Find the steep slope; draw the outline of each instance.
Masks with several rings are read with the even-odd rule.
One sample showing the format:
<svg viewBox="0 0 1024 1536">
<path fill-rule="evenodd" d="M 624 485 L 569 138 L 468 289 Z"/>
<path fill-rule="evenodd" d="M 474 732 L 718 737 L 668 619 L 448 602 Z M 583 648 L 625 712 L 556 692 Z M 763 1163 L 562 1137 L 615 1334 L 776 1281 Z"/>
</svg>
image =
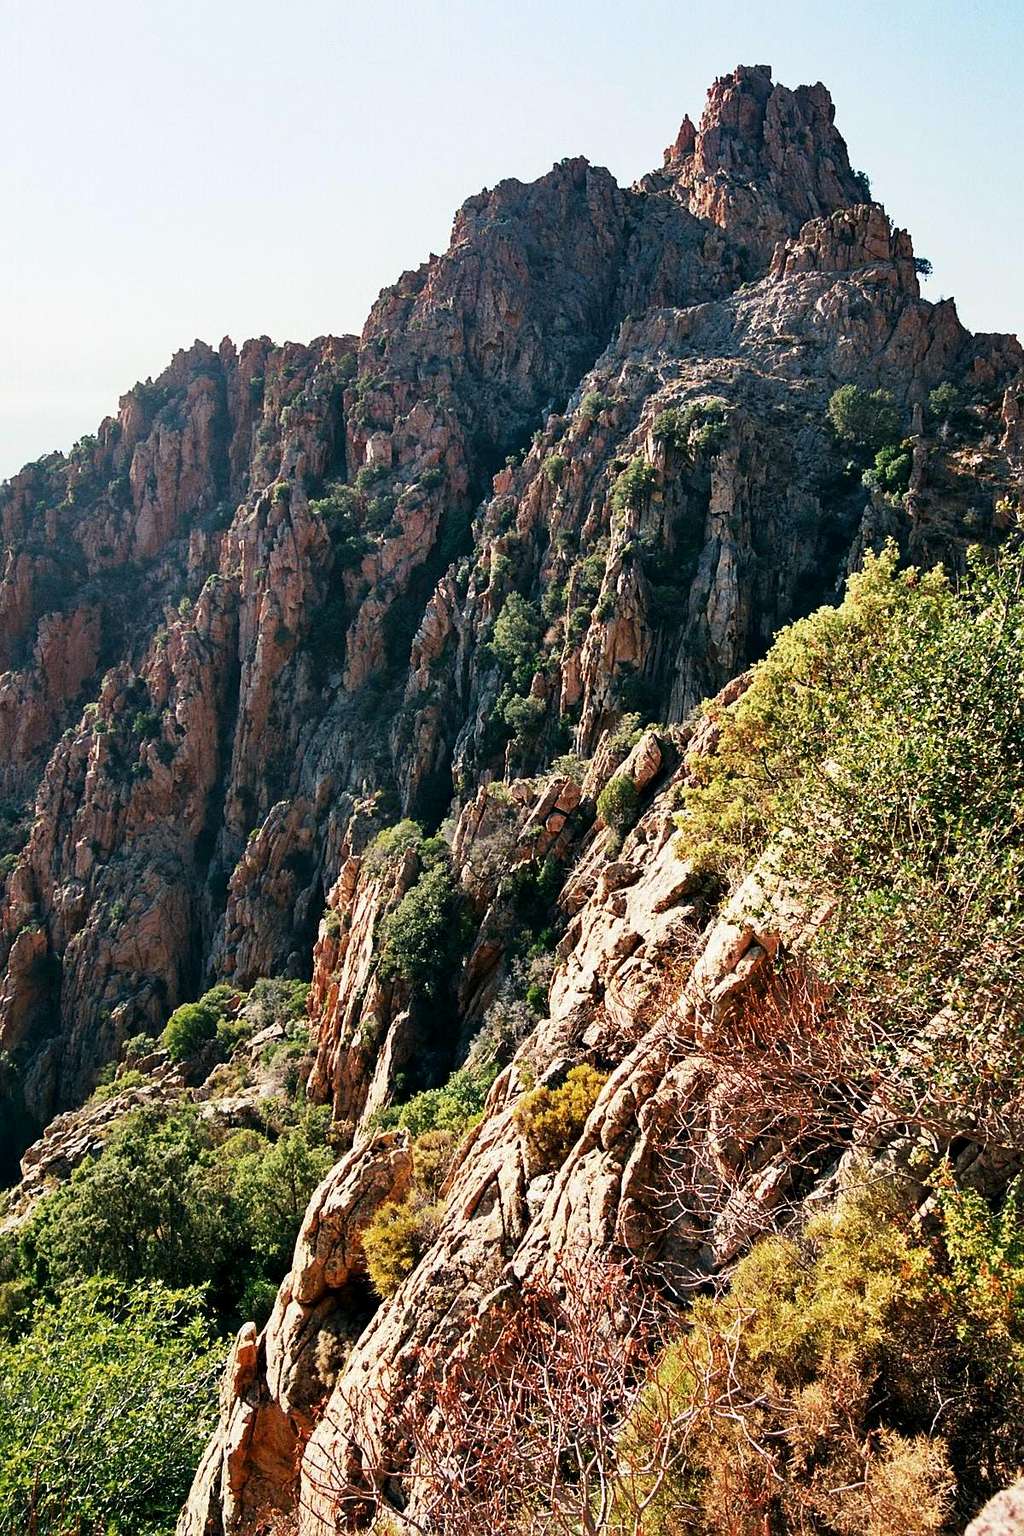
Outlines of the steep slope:
<svg viewBox="0 0 1024 1536">
<path fill-rule="evenodd" d="M 3 492 L 3 676 L 0 701 L 7 838 L 0 1031 L 10 1060 L 13 1151 L 58 1107 L 78 1102 L 127 1036 L 160 1025 L 172 1007 L 216 973 L 238 979 L 305 970 L 325 893 L 369 831 L 401 811 L 436 820 L 510 753 L 520 769 L 543 760 L 570 738 L 585 751 L 623 708 L 675 721 L 763 650 L 777 626 L 824 596 L 861 544 L 892 528 L 914 549 L 954 556 L 963 528 L 929 506 L 931 483 L 957 475 L 944 445 L 919 433 L 907 513 L 861 491 L 824 429 L 824 402 L 841 381 L 890 388 L 911 427 L 914 409 L 940 381 L 973 392 L 985 456 L 984 489 L 965 498 L 972 533 L 989 526 L 1012 469 L 994 441 L 1002 392 L 1022 364 L 1015 341 L 967 336 L 951 307 L 919 300 L 910 245 L 863 196 L 821 85 L 790 93 L 759 66 L 717 81 L 697 130 L 686 122 L 662 169 L 627 191 L 583 161 L 565 161 L 530 188 L 511 181 L 468 201 L 456 218 L 450 250 L 381 294 L 361 338 L 274 348 L 266 340 L 181 353 L 156 383 L 136 388 L 94 439 L 24 470 Z M 511 590 L 542 606 L 547 667 L 515 682 L 518 717 L 485 644 Z M 711 396 L 725 424 L 694 450 L 657 433 L 659 414 Z M 611 507 L 620 472 L 637 458 L 652 470 L 650 484 Z M 498 465 L 536 431 L 524 460 L 497 471 L 489 499 L 469 522 Z M 1013 393 L 1007 397 L 1007 448 L 1016 445 Z"/>
<path fill-rule="evenodd" d="M 70 452 L 31 464 L 0 491 L 0 832 L 0 1159 L 7 1174 L 57 1111 L 80 1105 L 131 1037 L 160 1031 L 172 1010 L 214 981 L 312 975 L 310 1099 L 331 1105 L 344 1157 L 316 1194 L 266 1332 L 244 1329 L 225 1388 L 223 1414 L 180 1528 L 185 1536 L 255 1531 L 276 1512 L 307 1532 L 333 1527 L 353 1441 L 352 1403 L 414 1367 L 416 1347 L 453 1344 L 503 1287 L 549 1271 L 564 1245 L 712 1272 L 741 1252 L 788 1191 L 785 1159 L 739 1156 L 721 1130 L 716 1072 L 693 1046 L 783 950 L 809 938 L 819 920 L 773 880 L 751 880 L 720 910 L 721 887 L 672 851 L 673 810 L 717 733 L 693 711 L 710 694 L 734 701 L 781 626 L 838 595 L 844 577 L 889 535 L 912 561 L 962 570 L 967 543 L 998 547 L 1022 502 L 1024 353 L 1015 337 L 968 334 L 952 303 L 922 300 L 914 249 L 852 169 L 824 86 L 783 88 L 759 65 L 717 80 L 697 128 L 686 118 L 661 167 L 627 190 L 583 159 L 562 161 L 531 186 L 508 180 L 462 205 L 448 250 L 381 293 L 360 337 L 191 347 Z M 360 1236 L 377 1208 L 410 1188 L 409 1137 L 381 1121 L 462 1066 L 481 1090 L 479 1031 L 486 1024 L 500 1074 L 447 1182 L 441 1228 L 395 1299 L 355 1338 L 372 1306 Z M 609 1075 L 583 1136 L 558 1170 L 531 1168 L 516 1109 L 529 1083 L 558 1086 L 582 1062 Z M 682 1246 L 650 1199 L 667 1131 L 682 1119 L 704 1201 Z M 885 441 L 845 439 L 828 413 L 839 388 L 884 392 Z M 642 815 L 616 831 L 601 792 L 625 775 Z M 360 1425 L 360 1456 L 390 1456 L 386 1423 Z M 340 1332 L 353 1348 L 340 1376 L 317 1341 Z M 82 1145 L 109 1116 L 86 1112 Z"/>
</svg>

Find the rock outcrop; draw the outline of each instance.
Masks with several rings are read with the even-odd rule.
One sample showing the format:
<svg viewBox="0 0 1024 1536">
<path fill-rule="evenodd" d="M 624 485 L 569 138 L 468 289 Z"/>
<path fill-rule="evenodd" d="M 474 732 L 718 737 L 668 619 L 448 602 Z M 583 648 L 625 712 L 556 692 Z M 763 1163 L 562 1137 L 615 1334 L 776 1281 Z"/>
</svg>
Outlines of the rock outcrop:
<svg viewBox="0 0 1024 1536">
<path fill-rule="evenodd" d="M 1005 488 L 1019 472 L 1015 380 L 1024 359 L 1012 338 L 968 336 L 950 304 L 920 299 L 912 250 L 852 172 L 824 86 L 786 90 L 760 66 L 718 80 L 697 129 L 685 123 L 663 169 L 626 190 L 583 160 L 564 161 L 531 186 L 509 181 L 468 201 L 456 217 L 450 249 L 381 294 L 360 340 L 194 345 L 70 453 L 28 466 L 0 495 L 5 560 L 0 575 L 0 770 L 8 797 L 0 935 L 0 1037 L 20 1068 L 11 1112 L 31 1131 L 83 1096 L 128 1035 L 154 1026 L 211 978 L 307 972 L 326 895 L 383 821 L 400 812 L 435 822 L 491 774 L 521 773 L 550 759 L 568 733 L 585 754 L 625 710 L 677 721 L 764 650 L 779 625 L 827 597 L 858 550 L 892 530 L 915 552 L 953 558 L 980 523 L 996 538 Z M 949 380 L 975 391 L 991 492 L 963 507 L 963 526 L 936 513 L 945 451 L 921 438 L 907 512 L 865 494 L 825 429 L 824 403 L 843 380 L 889 389 L 910 418 L 932 387 Z M 510 592 L 535 605 L 543 664 L 515 699 L 487 644 Z M 707 403 L 721 430 L 675 442 L 665 416 Z M 617 490 L 624 467 L 644 465 L 642 494 Z"/>
<path fill-rule="evenodd" d="M 85 1099 L 125 1043 L 215 980 L 312 976 L 310 1099 L 331 1105 L 344 1157 L 314 1197 L 269 1325 L 238 1336 L 215 1435 L 181 1526 L 182 1536 L 240 1536 L 279 1516 L 311 1534 L 333 1520 L 332 1471 L 352 1460 L 354 1394 L 368 1405 L 363 1455 L 383 1447 L 377 1388 L 396 1374 L 415 1393 L 417 1348 L 451 1343 L 524 1276 L 544 1272 L 560 1249 L 630 1255 L 703 1277 L 735 1258 L 786 1195 L 787 1169 L 769 1147 L 729 1142 L 707 1031 L 814 922 L 767 876 L 715 916 L 718 895 L 674 853 L 672 811 L 689 755 L 713 743 L 694 706 L 725 687 L 734 697 L 780 627 L 833 597 L 865 551 L 891 535 L 912 558 L 960 567 L 968 542 L 998 545 L 1024 498 L 1024 352 L 1014 337 L 969 334 L 951 302 L 922 299 L 914 249 L 853 170 L 823 85 L 786 89 L 758 65 L 716 81 L 697 127 L 686 117 L 661 166 L 628 189 L 582 159 L 564 160 L 532 185 L 507 180 L 462 205 L 448 249 L 382 292 L 360 337 L 194 346 L 128 394 L 95 436 L 27 467 L 0 492 L 0 1155 L 11 1178 L 25 1153 L 23 1203 L 102 1142 L 111 1114 Z M 374 1129 L 409 1089 L 441 1084 L 535 950 L 555 941 L 539 921 L 525 940 L 521 906 L 559 910 L 558 945 L 518 1004 L 483 1120 L 458 1153 L 439 1235 L 394 1298 L 379 1308 L 365 1278 L 359 1236 L 378 1205 L 405 1192 L 412 1170 L 404 1135 Z M 380 963 L 383 926 L 422 877 L 439 827 L 470 923 L 464 955 L 432 996 Z M 556 1085 L 581 1062 L 608 1076 L 582 1136 L 557 1174 L 532 1168 L 515 1113 L 528 1084 Z M 908 467 L 905 492 L 882 489 L 828 425 L 827 404 L 844 383 L 891 394 Z M 670 1220 L 649 1193 L 667 1144 L 705 1195 Z M 598 796 L 616 773 L 633 780 L 640 816 L 626 837 L 598 816 Z M 404 817 L 423 823 L 392 854 L 376 837 Z M 940 416 L 929 398 L 950 385 L 958 411 Z"/>
<path fill-rule="evenodd" d="M 1024 1481 L 1018 1481 L 1013 1487 L 1001 1492 L 991 1499 L 975 1520 L 968 1526 L 965 1536 L 1020 1536 L 1024 1531 Z"/>
</svg>

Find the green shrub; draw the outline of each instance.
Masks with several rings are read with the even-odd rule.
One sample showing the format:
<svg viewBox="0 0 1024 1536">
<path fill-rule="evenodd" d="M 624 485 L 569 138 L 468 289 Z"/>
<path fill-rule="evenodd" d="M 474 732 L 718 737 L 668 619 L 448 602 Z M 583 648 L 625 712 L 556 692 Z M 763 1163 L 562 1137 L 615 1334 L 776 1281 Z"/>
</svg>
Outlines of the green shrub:
<svg viewBox="0 0 1024 1536">
<path fill-rule="evenodd" d="M 139 1069 L 131 1069 L 121 1073 L 118 1077 L 99 1083 L 91 1095 L 91 1102 L 97 1103 L 109 1100 L 127 1091 L 141 1087 L 149 1080 Z"/>
<path fill-rule="evenodd" d="M 893 397 L 889 391 L 878 389 L 868 392 L 853 384 L 847 384 L 837 389 L 830 398 L 827 409 L 828 418 L 838 438 L 872 453 L 899 440 L 902 435 L 900 417 Z"/>
<path fill-rule="evenodd" d="M 122 1057 L 126 1062 L 139 1059 L 152 1053 L 157 1047 L 157 1040 L 155 1036 L 143 1032 L 132 1037 L 126 1041 L 122 1049 Z"/>
<path fill-rule="evenodd" d="M 421 824 L 409 819 L 405 819 L 379 832 L 363 856 L 363 865 L 367 872 L 375 873 L 390 865 L 398 863 L 408 850 L 420 851 L 425 838 Z"/>
<path fill-rule="evenodd" d="M 543 726 L 546 715 L 547 707 L 544 699 L 530 695 L 514 695 L 502 702 L 500 709 L 501 717 L 509 728 L 516 744 L 521 747 L 527 746 L 537 738 Z"/>
<path fill-rule="evenodd" d="M 180 1063 L 196 1055 L 204 1045 L 215 1038 L 222 1017 L 216 1008 L 199 1001 L 180 1005 L 171 1015 L 161 1037 L 162 1042 L 173 1061 Z"/>
<path fill-rule="evenodd" d="M 272 1145 L 260 1147 L 241 1157 L 235 1164 L 232 1181 L 232 1199 L 245 1213 L 248 1240 L 264 1274 L 283 1275 L 289 1267 L 296 1236 L 310 1196 L 334 1161 L 333 1153 L 325 1147 L 311 1145 L 307 1133 L 297 1128 L 282 1134 Z"/>
<path fill-rule="evenodd" d="M 945 1008 L 950 1026 L 933 1047 L 964 1092 L 979 1069 L 998 1082 L 1018 1074 L 1021 1054 L 1009 1017 L 1021 1008 L 1020 972 L 1024 906 L 1019 863 L 1019 809 L 1024 793 L 1024 732 L 1019 681 L 1024 672 L 1024 551 L 1018 546 L 990 558 L 972 555 L 967 581 L 955 592 L 941 572 L 898 571 L 895 549 L 868 559 L 838 609 L 824 609 L 781 633 L 735 706 L 709 710 L 721 726 L 716 754 L 692 764 L 694 782 L 683 794 L 680 852 L 736 879 L 783 835 L 787 873 L 831 908 L 809 954 L 822 979 L 836 987 L 850 1018 L 873 1018 L 892 1039 L 899 1030 L 918 1028 Z"/>
<path fill-rule="evenodd" d="M 16 1251 L 8 1266 L 11 1279 L 32 1275 L 37 1291 L 62 1291 L 89 1275 L 102 1274 L 131 1286 L 150 1281 L 207 1287 L 212 1307 L 224 1318 L 234 1319 L 246 1284 L 257 1278 L 276 1286 L 286 1272 L 301 1219 L 310 1195 L 333 1161 L 322 1116 L 312 1110 L 295 1123 L 294 1111 L 284 1106 L 294 1123 L 282 1127 L 275 1141 L 252 1131 L 239 1132 L 220 1143 L 192 1108 L 168 1112 L 146 1107 L 123 1117 L 100 1156 L 81 1165 L 67 1182 L 41 1200 L 17 1237 Z"/>
<path fill-rule="evenodd" d="M 908 442 L 881 448 L 875 455 L 873 466 L 864 472 L 863 481 L 866 488 L 881 490 L 890 495 L 900 495 L 908 489 L 912 465 L 912 454 Z"/>
<path fill-rule="evenodd" d="M 646 460 L 638 456 L 619 474 L 614 483 L 611 494 L 611 505 L 614 513 L 621 514 L 628 510 L 639 510 L 657 484 L 657 472 Z"/>
<path fill-rule="evenodd" d="M 563 456 L 557 453 L 551 453 L 546 456 L 541 465 L 541 472 L 545 478 L 552 486 L 557 487 L 561 482 L 565 468 L 565 460 Z"/>
<path fill-rule="evenodd" d="M 380 463 L 373 465 L 363 465 L 356 474 L 354 484 L 357 491 L 364 494 L 389 476 L 390 472 L 386 466 Z"/>
<path fill-rule="evenodd" d="M 957 1186 L 947 1166 L 936 1178 L 936 1192 L 943 1219 L 945 1242 L 950 1261 L 952 1289 L 958 1305 L 960 1338 L 983 1337 L 992 1350 L 992 1366 L 1009 1369 L 1024 1390 L 1024 1180 L 1020 1175 L 1011 1182 L 999 1209 L 993 1210 L 977 1191 Z"/>
<path fill-rule="evenodd" d="M 516 1125 L 527 1143 L 533 1163 L 540 1169 L 551 1169 L 560 1166 L 577 1140 L 606 1080 L 606 1076 L 587 1063 L 571 1068 L 562 1084 L 554 1088 L 542 1086 L 529 1092 L 517 1107 L 515 1114 Z"/>
<path fill-rule="evenodd" d="M 474 1070 L 464 1068 L 456 1070 L 442 1087 L 422 1091 L 402 1106 L 390 1109 L 381 1117 L 383 1125 L 400 1127 L 416 1139 L 428 1132 L 441 1131 L 461 1136 L 481 1115 L 486 1097 L 496 1074 L 493 1066 Z"/>
<path fill-rule="evenodd" d="M 601 820 L 621 838 L 634 826 L 638 815 L 639 797 L 634 781 L 627 774 L 617 774 L 610 779 L 598 796 L 597 809 Z"/>
<path fill-rule="evenodd" d="M 597 390 L 592 390 L 585 393 L 581 400 L 579 414 L 584 421 L 592 424 L 609 406 L 611 402 L 608 396 Z"/>
<path fill-rule="evenodd" d="M 225 1349 L 212 1341 L 199 1293 L 152 1286 L 131 1290 L 106 1280 L 91 1280 L 68 1290 L 56 1305 L 41 1307 L 30 1332 L 0 1348 L 0 1529 L 49 1536 L 64 1536 L 68 1530 L 141 1536 L 172 1529 L 217 1413 L 217 1381 Z"/>
<path fill-rule="evenodd" d="M 567 753 L 555 758 L 551 765 L 551 773 L 556 777 L 563 777 L 569 779 L 577 785 L 582 785 L 589 764 L 587 760 L 574 753 Z"/>
<path fill-rule="evenodd" d="M 708 397 L 662 411 L 654 420 L 652 430 L 653 436 L 669 441 L 675 450 L 693 459 L 702 454 L 712 455 L 720 451 L 726 441 L 728 429 L 728 408 L 725 401 L 716 397 Z"/>
<path fill-rule="evenodd" d="M 273 1025 L 283 1025 L 290 1034 L 290 1025 L 305 1024 L 307 1018 L 307 1004 L 310 987 L 308 982 L 291 978 L 260 978 L 253 985 L 245 1001 L 243 1010 L 248 1032 L 259 1032 Z M 213 994 L 207 993 L 201 1001 L 207 1001 Z"/>
<path fill-rule="evenodd" d="M 948 1185 L 944 1200 L 961 1210 L 942 1232 L 953 1263 L 906 1218 L 893 1189 L 878 1182 L 810 1222 L 802 1236 L 764 1238 L 736 1268 L 729 1291 L 718 1300 L 696 1300 L 687 1331 L 661 1364 L 659 1387 L 639 1404 L 633 1432 L 641 1442 L 654 1426 L 644 1415 L 674 1413 L 693 1426 L 682 1461 L 658 1492 L 652 1509 L 651 1536 L 667 1536 L 685 1508 L 692 1513 L 694 1531 L 731 1533 L 736 1509 L 772 1510 L 778 1531 L 816 1530 L 834 1536 L 880 1536 L 897 1531 L 923 1536 L 961 1527 L 987 1495 L 1011 1476 L 1024 1442 L 1021 1314 L 1002 1311 L 1005 1331 L 995 1344 L 989 1330 L 1007 1295 L 989 1281 L 992 1275 L 1014 1276 L 1013 1293 L 1020 1296 L 1020 1211 L 994 1217 L 978 1199 Z"/>
<path fill-rule="evenodd" d="M 358 564 L 371 546 L 361 529 L 360 520 L 363 514 L 362 501 L 358 493 L 351 487 L 339 482 L 331 485 L 322 497 L 310 502 L 309 509 L 312 514 L 322 519 L 327 529 L 336 560 L 342 568 L 350 568 Z"/>
<path fill-rule="evenodd" d="M 520 593 L 514 592 L 508 596 L 496 621 L 490 644 L 493 654 L 518 691 L 526 691 L 539 664 L 538 648 L 542 627 L 540 618 L 533 606 Z"/>
<path fill-rule="evenodd" d="M 464 946 L 467 934 L 464 899 L 447 863 L 438 863 L 426 870 L 382 923 L 380 969 L 384 978 L 399 977 L 431 997 L 449 976 Z"/>
<path fill-rule="evenodd" d="M 944 427 L 955 428 L 962 425 L 966 416 L 964 399 L 960 391 L 950 381 L 944 381 L 928 394 L 928 414 L 931 420 Z"/>
<path fill-rule="evenodd" d="M 382 1299 L 387 1299 L 395 1293 L 405 1278 L 411 1273 L 436 1234 L 443 1207 L 413 1199 L 402 1202 L 389 1201 L 383 1204 L 363 1232 L 362 1241 L 367 1270 L 374 1288 Z"/>
</svg>

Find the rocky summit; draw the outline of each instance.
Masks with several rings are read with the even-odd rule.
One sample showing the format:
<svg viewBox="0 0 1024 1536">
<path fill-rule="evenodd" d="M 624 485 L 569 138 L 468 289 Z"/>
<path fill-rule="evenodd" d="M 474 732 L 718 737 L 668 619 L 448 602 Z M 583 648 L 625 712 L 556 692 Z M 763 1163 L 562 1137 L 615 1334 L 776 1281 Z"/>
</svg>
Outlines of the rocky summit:
<svg viewBox="0 0 1024 1536">
<path fill-rule="evenodd" d="M 184 1468 L 177 1536 L 323 1536 L 324 1532 L 915 1533 L 1024 1529 L 1009 1485 L 1024 1464 L 1024 1227 L 1012 1225 L 1023 1149 L 1005 1021 L 1020 1019 L 1013 882 L 982 916 L 965 868 L 1019 847 L 1019 815 L 989 790 L 1018 782 L 1020 655 L 999 661 L 1024 632 L 1013 571 L 1024 501 L 1024 350 L 1013 335 L 971 335 L 952 302 L 921 297 L 922 260 L 852 166 L 825 86 L 785 87 L 760 64 L 721 77 L 651 172 L 627 189 L 581 158 L 471 196 L 455 216 L 449 248 L 381 292 L 360 336 L 192 344 L 70 451 L 31 463 L 0 490 L 0 1154 L 8 1192 L 0 1293 L 60 1297 L 79 1272 L 56 1239 L 105 1168 L 121 1199 L 142 1136 L 192 1137 L 177 1192 L 205 1169 L 202 1200 L 236 1234 L 252 1190 L 292 1190 L 281 1232 L 207 1272 L 163 1271 L 164 1215 L 133 1231 L 130 1284 L 211 1284 L 219 1333 L 236 1332 L 218 1392 L 190 1421 L 209 1439 Z M 546 1492 L 528 1483 L 556 1433 L 521 1459 L 494 1437 L 500 1421 L 528 1448 L 543 1414 L 503 1359 L 552 1388 L 543 1410 L 563 1437 Z M 67 1524 L 2 1527 L 91 1533 L 108 1527 L 61 1493 Z M 488 1414 L 462 1421 L 474 1393 Z"/>
</svg>

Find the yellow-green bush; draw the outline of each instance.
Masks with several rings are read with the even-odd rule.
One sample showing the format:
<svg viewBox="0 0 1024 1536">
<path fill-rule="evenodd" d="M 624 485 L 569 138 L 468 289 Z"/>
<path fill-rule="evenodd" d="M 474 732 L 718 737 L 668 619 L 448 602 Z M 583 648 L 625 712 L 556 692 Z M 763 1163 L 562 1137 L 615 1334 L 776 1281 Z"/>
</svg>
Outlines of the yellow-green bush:
<svg viewBox="0 0 1024 1536">
<path fill-rule="evenodd" d="M 516 1110 L 516 1124 L 526 1141 L 533 1161 L 539 1167 L 550 1169 L 560 1165 L 579 1136 L 606 1079 L 605 1075 L 587 1063 L 571 1068 L 563 1083 L 556 1087 L 540 1086 L 526 1096 Z"/>
<path fill-rule="evenodd" d="M 682 855 L 735 880 L 769 847 L 784 843 L 786 873 L 832 908 L 812 947 L 810 961 L 852 1017 L 879 1021 L 898 1047 L 897 1031 L 919 1029 L 944 1007 L 984 1045 L 981 1068 L 989 1076 L 1011 1083 L 1022 1068 L 1018 1034 L 1000 1022 L 1024 1006 L 1024 883 L 1020 878 L 1020 806 L 1024 793 L 1024 719 L 1020 707 L 1020 680 L 1024 667 L 1024 550 L 1019 543 L 993 556 L 972 555 L 967 580 L 956 590 L 940 571 L 899 570 L 895 548 L 867 560 L 838 609 L 824 609 L 782 632 L 734 706 L 710 706 L 720 728 L 716 752 L 692 763 L 692 783 L 683 791 L 679 845 Z M 959 1040 L 945 1054 L 962 1087 L 971 1089 L 957 1063 Z"/>
<path fill-rule="evenodd" d="M 436 1234 L 443 1206 L 425 1202 L 417 1194 L 403 1202 L 390 1201 L 383 1204 L 363 1232 L 362 1240 L 367 1269 L 374 1288 L 382 1299 L 390 1297 L 412 1271 Z"/>
<path fill-rule="evenodd" d="M 945 1231 L 950 1253 L 970 1255 L 947 1262 L 946 1247 L 908 1224 L 890 1190 L 878 1187 L 813 1220 L 801 1237 L 761 1240 L 738 1266 L 726 1295 L 696 1301 L 687 1330 L 665 1356 L 655 1383 L 639 1402 L 630 1435 L 641 1446 L 671 1409 L 678 1435 L 672 1473 L 655 1496 L 645 1531 L 654 1536 L 686 1531 L 701 1536 L 783 1536 L 811 1530 L 824 1536 L 928 1536 L 963 1525 L 989 1493 L 1012 1477 L 1024 1451 L 1023 1316 L 1016 1306 L 1000 1311 L 1006 1332 L 997 1350 L 990 1343 L 989 1284 L 977 1286 L 978 1273 L 997 1276 L 999 1293 L 1019 1299 L 1019 1216 L 1015 1209 L 1004 1220 L 951 1192 L 944 1201 L 958 1209 Z"/>
</svg>

